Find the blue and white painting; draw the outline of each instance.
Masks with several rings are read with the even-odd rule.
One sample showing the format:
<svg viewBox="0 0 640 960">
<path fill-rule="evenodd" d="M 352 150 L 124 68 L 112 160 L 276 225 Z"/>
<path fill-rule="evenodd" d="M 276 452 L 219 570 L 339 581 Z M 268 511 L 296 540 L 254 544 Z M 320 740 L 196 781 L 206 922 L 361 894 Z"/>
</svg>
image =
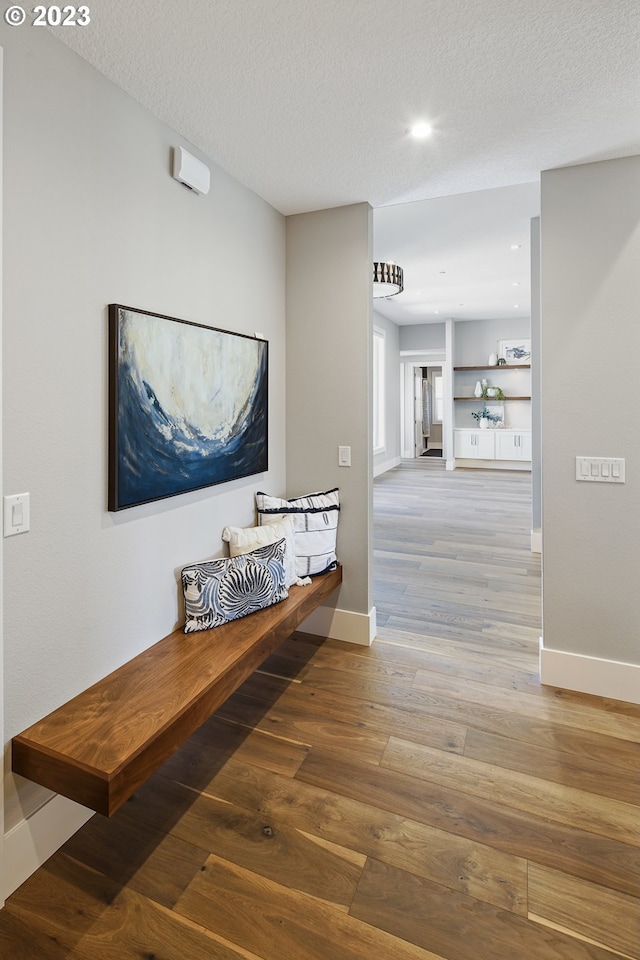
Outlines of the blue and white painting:
<svg viewBox="0 0 640 960">
<path fill-rule="evenodd" d="M 531 339 L 523 339 L 503 340 L 498 340 L 498 356 L 503 359 L 507 365 L 522 365 L 531 363 Z"/>
<path fill-rule="evenodd" d="M 109 307 L 111 360 L 110 369 L 110 469 L 109 510 L 118 510 L 267 470 L 268 344 L 264 341 L 114 304 Z"/>
</svg>

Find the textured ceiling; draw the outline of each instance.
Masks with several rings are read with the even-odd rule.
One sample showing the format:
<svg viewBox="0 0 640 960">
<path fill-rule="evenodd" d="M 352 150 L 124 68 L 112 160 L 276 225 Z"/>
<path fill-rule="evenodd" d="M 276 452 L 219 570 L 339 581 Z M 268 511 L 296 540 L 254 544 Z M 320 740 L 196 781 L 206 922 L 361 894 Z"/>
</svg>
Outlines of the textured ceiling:
<svg viewBox="0 0 640 960">
<path fill-rule="evenodd" d="M 192 0 L 90 0 L 91 26 L 51 32 L 239 180 L 286 215 L 363 201 L 374 206 L 374 258 L 399 262 L 405 270 L 405 293 L 390 301 L 376 301 L 377 309 L 398 323 L 436 322 L 439 318 L 506 317 L 529 314 L 528 223 L 539 211 L 537 182 L 542 169 L 640 153 L 640 2 L 634 0 Z M 416 120 L 428 120 L 435 129 L 429 140 L 418 142 L 409 137 L 408 129 Z M 522 245 L 515 255 L 507 249 L 515 241 Z"/>
<path fill-rule="evenodd" d="M 58 28 L 54 34 L 284 215 L 366 200 L 375 207 L 535 181 L 549 167 L 640 153 L 640 4 L 635 0 L 243 0 L 90 0 L 92 24 L 85 28 Z M 408 127 L 418 119 L 428 119 L 435 127 L 431 139 L 419 143 L 409 138 Z"/>
</svg>

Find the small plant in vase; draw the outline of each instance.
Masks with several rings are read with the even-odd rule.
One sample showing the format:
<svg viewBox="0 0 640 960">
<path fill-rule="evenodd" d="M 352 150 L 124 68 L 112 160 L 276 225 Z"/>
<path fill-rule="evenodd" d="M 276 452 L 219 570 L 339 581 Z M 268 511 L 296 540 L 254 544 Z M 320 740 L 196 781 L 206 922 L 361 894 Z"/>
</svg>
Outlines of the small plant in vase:
<svg viewBox="0 0 640 960">
<path fill-rule="evenodd" d="M 501 388 L 487 384 L 487 385 L 483 387 L 482 394 L 482 399 L 500 400 L 504 400 L 505 396 Z"/>
<path fill-rule="evenodd" d="M 482 429 L 487 429 L 490 423 L 498 424 L 501 420 L 501 416 L 491 413 L 487 407 L 485 407 L 481 410 L 472 412 L 472 416 Z"/>
</svg>

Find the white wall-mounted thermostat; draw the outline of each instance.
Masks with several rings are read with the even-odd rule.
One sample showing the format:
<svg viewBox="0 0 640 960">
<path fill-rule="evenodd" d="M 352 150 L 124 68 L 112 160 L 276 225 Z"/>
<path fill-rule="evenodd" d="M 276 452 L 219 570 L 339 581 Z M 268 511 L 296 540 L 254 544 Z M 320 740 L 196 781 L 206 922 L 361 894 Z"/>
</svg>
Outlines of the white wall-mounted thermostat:
<svg viewBox="0 0 640 960">
<path fill-rule="evenodd" d="M 205 164 L 182 147 L 173 147 L 173 178 L 183 184 L 196 193 L 206 195 L 210 188 L 210 170 Z"/>
</svg>

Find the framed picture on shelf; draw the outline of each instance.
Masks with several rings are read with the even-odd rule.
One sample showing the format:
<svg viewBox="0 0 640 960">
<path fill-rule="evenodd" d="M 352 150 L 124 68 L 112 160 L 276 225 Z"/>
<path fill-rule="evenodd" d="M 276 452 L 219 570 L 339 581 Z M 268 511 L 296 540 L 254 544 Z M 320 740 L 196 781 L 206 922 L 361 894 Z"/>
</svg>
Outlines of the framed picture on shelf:
<svg viewBox="0 0 640 960">
<path fill-rule="evenodd" d="M 520 338 L 518 339 L 498 340 L 498 357 L 504 360 L 507 365 L 528 364 L 531 362 L 531 343 L 530 339 Z"/>
<path fill-rule="evenodd" d="M 504 427 L 504 403 L 495 403 L 487 402 L 485 405 L 491 417 L 490 425 L 497 428 Z"/>
</svg>

